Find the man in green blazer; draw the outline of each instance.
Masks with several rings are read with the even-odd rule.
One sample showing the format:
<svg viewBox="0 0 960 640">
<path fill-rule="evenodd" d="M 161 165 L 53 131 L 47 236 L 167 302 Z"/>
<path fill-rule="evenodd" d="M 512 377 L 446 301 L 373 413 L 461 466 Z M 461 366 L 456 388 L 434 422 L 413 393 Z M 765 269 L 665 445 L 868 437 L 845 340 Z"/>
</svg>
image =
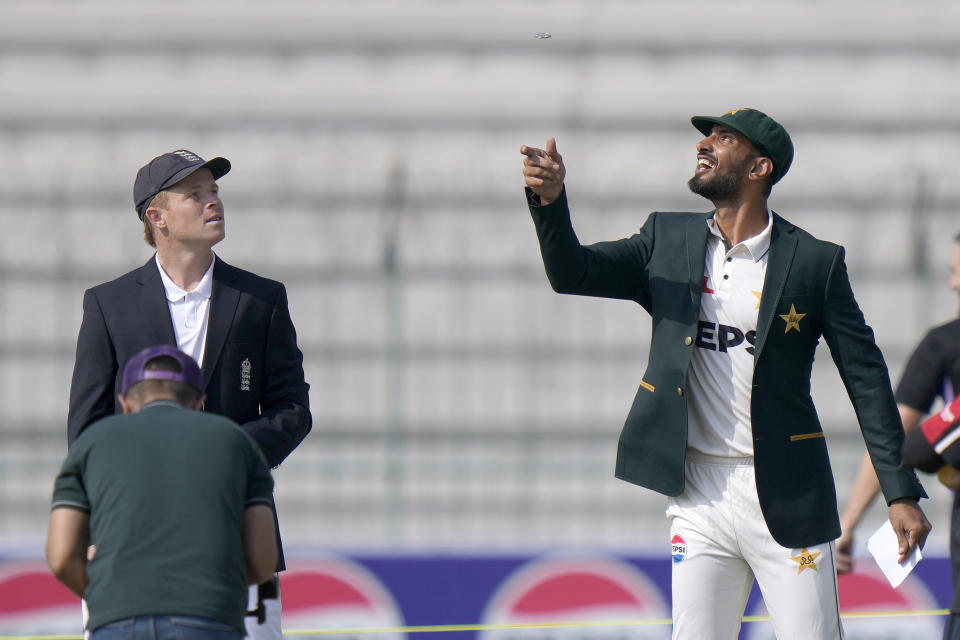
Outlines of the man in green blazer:
<svg viewBox="0 0 960 640">
<path fill-rule="evenodd" d="M 687 185 L 715 205 L 710 213 L 653 213 L 633 237 L 583 246 L 572 229 L 564 186 L 565 168 L 552 137 L 544 149 L 522 147 L 528 203 L 536 228 L 548 277 L 556 292 L 633 300 L 652 315 L 652 337 L 647 367 L 619 440 L 615 476 L 670 496 L 674 638 L 735 638 L 754 577 L 759 583 L 778 638 L 841 638 L 833 542 L 840 534 L 835 487 L 823 433 L 809 392 L 812 364 L 818 340 L 823 336 L 846 387 L 890 509 L 890 520 L 900 541 L 901 560 L 925 542 L 930 526 L 916 501 L 925 494 L 914 473 L 901 465 L 902 430 L 885 363 L 850 288 L 842 247 L 816 239 L 768 209 L 767 197 L 793 161 L 793 144 L 784 128 L 759 110 L 737 109 L 718 117 L 693 117 L 693 125 L 706 136 L 697 144 L 697 169 Z"/>
</svg>

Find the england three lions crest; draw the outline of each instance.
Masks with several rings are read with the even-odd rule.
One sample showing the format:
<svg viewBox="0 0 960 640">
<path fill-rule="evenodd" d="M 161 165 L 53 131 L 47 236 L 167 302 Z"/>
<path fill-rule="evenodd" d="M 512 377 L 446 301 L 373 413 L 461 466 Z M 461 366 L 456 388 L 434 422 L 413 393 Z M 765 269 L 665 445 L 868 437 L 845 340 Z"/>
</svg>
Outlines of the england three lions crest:
<svg viewBox="0 0 960 640">
<path fill-rule="evenodd" d="M 251 376 L 252 366 L 249 358 L 245 358 L 241 363 L 240 372 L 240 391 L 250 391 L 251 387 Z"/>
</svg>

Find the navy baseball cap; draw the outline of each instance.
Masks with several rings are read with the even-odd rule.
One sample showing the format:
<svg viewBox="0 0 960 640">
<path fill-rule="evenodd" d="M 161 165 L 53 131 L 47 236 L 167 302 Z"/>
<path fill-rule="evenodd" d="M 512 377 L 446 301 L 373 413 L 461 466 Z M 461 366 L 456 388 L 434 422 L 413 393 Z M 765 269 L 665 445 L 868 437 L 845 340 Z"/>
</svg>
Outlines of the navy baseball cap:
<svg viewBox="0 0 960 640">
<path fill-rule="evenodd" d="M 749 140 L 762 155 L 771 159 L 774 165 L 772 181 L 775 185 L 785 175 L 791 164 L 794 154 L 794 148 L 789 135 L 779 123 L 762 112 L 751 108 L 741 108 L 732 110 L 718 117 L 704 116 L 695 116 L 690 119 L 692 123 L 704 136 L 709 136 L 714 125 L 723 125 L 739 133 Z"/>
<path fill-rule="evenodd" d="M 175 184 L 200 169 L 205 168 L 210 170 L 215 180 L 229 172 L 231 168 L 230 161 L 220 156 L 207 161 L 190 151 L 181 149 L 156 157 L 138 171 L 133 190 L 133 199 L 138 217 L 142 220 L 146 209 L 154 197 L 161 191 Z"/>
<path fill-rule="evenodd" d="M 169 380 L 182 383 L 192 387 L 198 391 L 202 392 L 202 374 L 195 360 L 185 353 L 174 347 L 167 345 L 156 345 L 142 350 L 130 358 L 124 367 L 122 379 L 121 394 L 126 395 L 127 391 L 136 383 L 146 380 Z M 145 370 L 146 363 L 160 356 L 171 357 L 179 363 L 181 371 Z"/>
</svg>

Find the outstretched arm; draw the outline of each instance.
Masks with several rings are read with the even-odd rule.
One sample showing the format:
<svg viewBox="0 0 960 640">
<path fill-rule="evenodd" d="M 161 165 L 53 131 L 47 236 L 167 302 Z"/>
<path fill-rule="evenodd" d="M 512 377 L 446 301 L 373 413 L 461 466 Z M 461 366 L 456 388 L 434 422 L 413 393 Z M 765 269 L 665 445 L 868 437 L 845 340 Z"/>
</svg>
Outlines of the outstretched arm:
<svg viewBox="0 0 960 640">
<path fill-rule="evenodd" d="M 565 169 L 554 138 L 549 138 L 545 149 L 522 146 L 521 151 L 525 157 L 523 170 L 526 186 L 528 204 L 536 229 L 547 276 L 554 290 L 560 293 L 633 300 L 649 309 L 649 293 L 647 289 L 646 268 L 653 245 L 653 232 L 655 215 L 651 215 L 638 233 L 628 238 L 582 245 L 572 227 L 564 185 Z"/>
</svg>

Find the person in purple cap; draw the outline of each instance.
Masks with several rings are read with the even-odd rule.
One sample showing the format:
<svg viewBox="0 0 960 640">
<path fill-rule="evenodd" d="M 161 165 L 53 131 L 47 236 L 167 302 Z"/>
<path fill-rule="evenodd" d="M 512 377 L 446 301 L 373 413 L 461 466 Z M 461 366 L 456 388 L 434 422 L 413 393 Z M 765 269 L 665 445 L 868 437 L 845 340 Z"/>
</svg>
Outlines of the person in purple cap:
<svg viewBox="0 0 960 640">
<path fill-rule="evenodd" d="M 198 361 L 202 374 L 201 390 L 206 394 L 205 411 L 228 417 L 242 426 L 260 447 L 271 469 L 278 466 L 309 433 L 312 421 L 301 356 L 283 284 L 231 266 L 215 255 L 212 248 L 225 238 L 225 212 L 217 181 L 232 168 L 229 161 L 219 156 L 208 161 L 183 149 L 157 156 L 138 171 L 133 188 L 134 208 L 143 225 L 145 241 L 157 250 L 144 266 L 85 292 L 70 394 L 68 421 L 68 444 L 74 446 L 93 422 L 122 410 L 116 399 L 121 383 L 120 366 L 135 353 L 152 344 L 176 346 Z M 279 586 L 276 576 L 251 592 L 251 610 L 258 612 L 248 620 L 249 633 L 256 638 L 279 640 L 281 634 Z M 278 570 L 285 568 L 281 546 Z"/>
<path fill-rule="evenodd" d="M 742 108 L 717 116 L 695 116 L 690 121 L 703 136 L 696 145 L 696 165 L 687 187 L 713 204 L 711 212 L 653 212 L 635 236 L 583 246 L 573 230 L 567 201 L 564 164 L 552 137 L 543 149 L 522 146 L 527 203 L 535 225 L 547 276 L 556 292 L 632 300 L 652 316 L 649 358 L 618 443 L 616 477 L 667 495 L 672 554 L 673 638 L 731 640 L 738 636 L 742 616 L 754 579 L 758 583 L 779 640 L 837 639 L 841 637 L 834 541 L 840 534 L 836 492 L 824 435 L 810 392 L 813 358 L 820 339 L 825 340 L 852 402 L 884 494 L 902 558 L 923 544 L 931 528 L 917 502 L 926 495 L 914 472 L 904 467 L 900 458 L 903 434 L 884 359 L 853 295 L 841 247 L 815 238 L 768 208 L 768 197 L 791 166 L 795 150 L 786 129 L 759 110 Z"/>
<path fill-rule="evenodd" d="M 89 601 L 90 616 L 87 628 L 94 640 L 145 639 L 156 640 L 222 640 L 243 638 L 248 585 L 263 582 L 274 572 L 278 556 L 272 501 L 273 482 L 260 448 L 244 430 L 227 418 L 203 412 L 202 373 L 193 358 L 173 347 L 159 344 L 132 355 L 123 370 L 118 401 L 124 415 L 110 415 L 89 426 L 68 453 L 55 482 L 46 550 L 47 561 L 54 575 L 77 595 Z"/>
</svg>

